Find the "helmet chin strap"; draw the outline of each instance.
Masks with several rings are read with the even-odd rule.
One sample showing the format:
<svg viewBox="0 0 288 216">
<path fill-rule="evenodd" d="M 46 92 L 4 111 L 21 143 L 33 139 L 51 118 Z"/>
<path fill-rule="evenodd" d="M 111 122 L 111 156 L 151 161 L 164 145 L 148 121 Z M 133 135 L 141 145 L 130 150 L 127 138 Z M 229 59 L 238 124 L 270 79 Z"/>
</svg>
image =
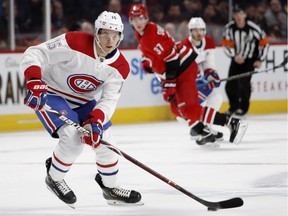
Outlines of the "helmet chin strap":
<svg viewBox="0 0 288 216">
<path fill-rule="evenodd" d="M 97 34 L 95 36 L 96 43 L 101 50 L 105 55 L 105 56 L 109 54 L 105 52 L 101 44 L 100 45 L 100 41 Z"/>
</svg>

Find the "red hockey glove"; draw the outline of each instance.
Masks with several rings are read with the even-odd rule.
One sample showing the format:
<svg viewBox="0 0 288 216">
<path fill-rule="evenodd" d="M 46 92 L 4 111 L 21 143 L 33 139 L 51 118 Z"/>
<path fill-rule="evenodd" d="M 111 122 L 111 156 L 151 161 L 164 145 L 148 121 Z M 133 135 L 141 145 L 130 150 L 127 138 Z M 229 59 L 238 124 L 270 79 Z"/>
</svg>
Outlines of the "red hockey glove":
<svg viewBox="0 0 288 216">
<path fill-rule="evenodd" d="M 48 87 L 47 84 L 43 81 L 39 79 L 34 79 L 27 81 L 26 87 L 27 91 L 26 95 L 24 99 L 24 103 L 27 107 L 28 106 L 36 111 L 39 110 L 41 110 L 46 103 L 47 101 L 47 91 Z"/>
<path fill-rule="evenodd" d="M 207 69 L 204 71 L 205 79 L 206 79 L 208 83 L 208 87 L 211 89 L 216 88 L 214 87 L 219 87 L 220 85 L 220 79 L 216 71 L 212 69 Z"/>
<path fill-rule="evenodd" d="M 176 79 L 172 79 L 174 80 L 162 80 L 162 87 L 163 93 L 163 97 L 165 101 L 169 102 L 174 98 L 176 90 Z"/>
<path fill-rule="evenodd" d="M 153 73 L 152 64 L 151 66 L 150 61 L 144 58 L 142 60 L 142 66 L 143 70 L 147 73 Z"/>
<path fill-rule="evenodd" d="M 82 141 L 86 144 L 87 144 L 93 147 L 93 148 L 97 148 L 100 144 L 100 140 L 102 139 L 103 131 L 103 126 L 104 114 L 101 110 L 97 109 L 90 114 L 88 119 L 83 123 L 83 127 L 92 133 L 91 134 L 91 135 L 86 134 L 82 137 Z"/>
</svg>

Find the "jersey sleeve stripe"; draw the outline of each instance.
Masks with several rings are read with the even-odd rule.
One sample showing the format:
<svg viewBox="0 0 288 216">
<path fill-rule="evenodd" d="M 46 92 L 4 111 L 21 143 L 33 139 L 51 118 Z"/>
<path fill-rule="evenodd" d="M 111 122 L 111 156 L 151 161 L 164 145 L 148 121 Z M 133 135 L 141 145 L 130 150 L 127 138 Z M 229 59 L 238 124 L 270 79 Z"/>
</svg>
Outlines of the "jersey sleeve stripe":
<svg viewBox="0 0 288 216">
<path fill-rule="evenodd" d="M 265 37 L 259 41 L 259 46 L 264 46 L 268 44 L 268 37 L 267 36 Z"/>
<path fill-rule="evenodd" d="M 171 61 L 177 59 L 178 58 L 178 54 L 176 52 L 174 48 L 173 48 L 170 54 L 164 58 L 164 61 L 168 62 L 166 61 Z"/>
<path fill-rule="evenodd" d="M 234 46 L 234 42 L 231 40 L 223 39 L 222 41 L 222 45 L 225 46 L 227 46 L 233 48 Z"/>
</svg>

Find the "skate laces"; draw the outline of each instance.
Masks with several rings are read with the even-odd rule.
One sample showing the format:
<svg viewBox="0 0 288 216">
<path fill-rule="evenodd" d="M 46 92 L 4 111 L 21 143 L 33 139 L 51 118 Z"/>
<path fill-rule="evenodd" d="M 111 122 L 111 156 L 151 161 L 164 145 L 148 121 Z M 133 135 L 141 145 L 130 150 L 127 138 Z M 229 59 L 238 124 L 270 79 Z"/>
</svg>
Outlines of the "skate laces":
<svg viewBox="0 0 288 216">
<path fill-rule="evenodd" d="M 64 180 L 60 180 L 62 181 L 55 181 L 55 184 L 57 188 L 61 191 L 61 194 L 62 192 L 64 196 L 65 195 L 71 191 L 71 190 Z"/>
<path fill-rule="evenodd" d="M 112 191 L 113 193 L 119 196 L 124 197 L 129 197 L 131 192 L 131 190 L 127 190 L 122 188 L 116 187 L 117 188 L 113 188 Z"/>
</svg>

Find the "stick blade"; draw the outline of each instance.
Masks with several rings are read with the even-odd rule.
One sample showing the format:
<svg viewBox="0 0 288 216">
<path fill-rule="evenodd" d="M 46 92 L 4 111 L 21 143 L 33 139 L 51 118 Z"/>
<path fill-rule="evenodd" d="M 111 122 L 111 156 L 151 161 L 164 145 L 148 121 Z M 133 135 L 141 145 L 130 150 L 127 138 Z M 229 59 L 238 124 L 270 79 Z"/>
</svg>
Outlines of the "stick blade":
<svg viewBox="0 0 288 216">
<path fill-rule="evenodd" d="M 234 198 L 227 200 L 219 202 L 220 208 L 223 209 L 232 208 L 241 207 L 244 203 L 244 201 L 239 197 L 235 197 L 237 198 Z"/>
<path fill-rule="evenodd" d="M 283 67 L 285 67 L 288 61 L 288 54 L 284 59 L 282 63 L 275 67 L 275 69 Z"/>
<path fill-rule="evenodd" d="M 288 57 L 287 55 L 281 65 L 284 67 L 287 63 L 288 61 Z"/>
</svg>

